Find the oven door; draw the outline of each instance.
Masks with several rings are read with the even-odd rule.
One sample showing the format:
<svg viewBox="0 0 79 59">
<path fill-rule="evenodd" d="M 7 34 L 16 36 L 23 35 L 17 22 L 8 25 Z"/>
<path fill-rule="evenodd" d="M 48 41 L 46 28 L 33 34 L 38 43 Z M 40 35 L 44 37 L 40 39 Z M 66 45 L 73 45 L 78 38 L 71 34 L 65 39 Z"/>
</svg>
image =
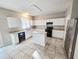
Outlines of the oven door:
<svg viewBox="0 0 79 59">
<path fill-rule="evenodd" d="M 20 32 L 19 34 L 18 32 L 19 43 L 25 40 L 25 32 Z"/>
</svg>

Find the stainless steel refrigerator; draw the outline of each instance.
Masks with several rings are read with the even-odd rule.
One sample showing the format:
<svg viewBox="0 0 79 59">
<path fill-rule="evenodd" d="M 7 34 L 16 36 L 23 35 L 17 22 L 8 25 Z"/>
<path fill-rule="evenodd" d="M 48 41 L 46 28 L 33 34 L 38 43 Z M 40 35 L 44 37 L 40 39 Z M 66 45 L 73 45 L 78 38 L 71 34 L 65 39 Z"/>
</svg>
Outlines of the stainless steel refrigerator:
<svg viewBox="0 0 79 59">
<path fill-rule="evenodd" d="M 77 37 L 78 27 L 78 18 L 74 18 L 76 19 L 72 19 L 68 21 L 67 28 L 66 36 L 65 40 L 65 44 L 64 45 L 65 49 L 68 59 L 73 59 L 75 48 L 76 41 Z"/>
</svg>

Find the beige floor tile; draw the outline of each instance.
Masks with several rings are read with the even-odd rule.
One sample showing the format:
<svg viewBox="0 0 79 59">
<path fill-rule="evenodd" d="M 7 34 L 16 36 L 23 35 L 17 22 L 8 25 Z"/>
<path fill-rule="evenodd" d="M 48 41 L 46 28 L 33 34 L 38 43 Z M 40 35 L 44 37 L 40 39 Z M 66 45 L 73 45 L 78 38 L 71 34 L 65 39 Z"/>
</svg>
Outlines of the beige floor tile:
<svg viewBox="0 0 79 59">
<path fill-rule="evenodd" d="M 47 42 L 45 47 L 39 46 L 41 45 L 33 44 L 32 39 L 30 39 L 26 40 L 19 44 L 14 46 L 8 46 L 1 49 L 0 50 L 0 59 L 12 59 L 10 58 L 15 59 L 32 59 L 32 55 L 34 52 L 34 51 L 38 50 L 36 51 L 40 51 L 40 54 L 46 59 L 67 59 L 65 53 L 65 51 L 63 45 L 63 40 L 51 38 L 47 38 L 48 40 L 48 42 Z M 1 54 L 2 53 L 4 54 Z"/>
<path fill-rule="evenodd" d="M 11 59 L 11 57 L 6 53 L 0 53 L 0 59 Z"/>
<path fill-rule="evenodd" d="M 13 57 L 21 52 L 22 51 L 17 50 L 19 49 L 15 49 L 9 52 L 7 52 L 8 55 L 13 58 Z"/>
<path fill-rule="evenodd" d="M 28 54 L 26 55 L 32 56 L 32 55 L 35 50 L 33 48 L 27 47 L 25 47 L 21 49 L 22 52 Z"/>
<path fill-rule="evenodd" d="M 15 59 L 23 59 L 24 55 L 25 54 L 21 52 L 17 54 L 12 58 Z"/>
<path fill-rule="evenodd" d="M 24 54 L 23 59 L 32 59 L 32 56 L 28 56 L 27 54 Z"/>
<path fill-rule="evenodd" d="M 66 56 L 59 53 L 57 53 L 55 57 L 55 59 L 67 59 L 67 57 Z"/>
<path fill-rule="evenodd" d="M 16 46 L 11 45 L 9 46 L 7 46 L 3 48 L 6 52 L 9 52 L 17 48 L 14 47 Z"/>
</svg>

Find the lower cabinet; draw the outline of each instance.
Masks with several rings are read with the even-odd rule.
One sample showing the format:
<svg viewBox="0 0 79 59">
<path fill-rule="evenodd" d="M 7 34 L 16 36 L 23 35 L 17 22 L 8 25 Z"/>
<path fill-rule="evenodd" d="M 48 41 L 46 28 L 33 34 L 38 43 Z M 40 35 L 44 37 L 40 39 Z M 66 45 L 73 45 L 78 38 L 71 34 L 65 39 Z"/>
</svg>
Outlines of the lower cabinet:
<svg viewBox="0 0 79 59">
<path fill-rule="evenodd" d="M 13 46 L 14 45 L 19 43 L 18 34 L 16 33 L 10 33 L 11 38 Z"/>
<path fill-rule="evenodd" d="M 25 38 L 27 39 L 32 36 L 32 30 L 26 30 L 25 33 Z"/>
<path fill-rule="evenodd" d="M 24 39 L 20 37 L 20 38 L 24 40 L 27 39 L 32 36 L 31 32 L 32 33 L 30 30 L 26 30 L 24 31 L 17 32 L 13 33 L 10 33 L 11 38 L 13 46 L 14 45 L 19 43 L 21 43 L 19 42 L 23 40 L 19 40 L 19 33 L 23 33 L 24 32 L 25 33 L 24 37 L 26 37 Z"/>
<path fill-rule="evenodd" d="M 57 30 L 53 30 L 52 33 L 52 37 L 61 38 L 63 39 L 64 37 L 64 31 L 60 30 L 61 31 Z"/>
<path fill-rule="evenodd" d="M 39 44 L 37 45 L 45 46 L 46 42 L 46 37 L 45 33 L 33 32 L 32 37 L 33 35 L 32 39 L 34 44 Z"/>
</svg>

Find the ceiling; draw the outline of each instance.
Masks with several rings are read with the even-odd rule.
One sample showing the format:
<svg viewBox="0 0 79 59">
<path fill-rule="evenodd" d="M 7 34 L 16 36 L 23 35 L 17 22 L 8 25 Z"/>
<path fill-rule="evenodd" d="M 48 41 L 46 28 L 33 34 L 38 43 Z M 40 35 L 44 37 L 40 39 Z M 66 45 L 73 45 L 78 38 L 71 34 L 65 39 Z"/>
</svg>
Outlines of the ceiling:
<svg viewBox="0 0 79 59">
<path fill-rule="evenodd" d="M 65 12 L 67 7 L 68 7 L 70 0 L 0 0 L 0 7 L 6 8 L 12 10 L 19 12 L 25 13 L 28 12 L 32 15 L 34 16 L 41 15 L 50 15 L 55 13 L 64 12 Z"/>
</svg>

